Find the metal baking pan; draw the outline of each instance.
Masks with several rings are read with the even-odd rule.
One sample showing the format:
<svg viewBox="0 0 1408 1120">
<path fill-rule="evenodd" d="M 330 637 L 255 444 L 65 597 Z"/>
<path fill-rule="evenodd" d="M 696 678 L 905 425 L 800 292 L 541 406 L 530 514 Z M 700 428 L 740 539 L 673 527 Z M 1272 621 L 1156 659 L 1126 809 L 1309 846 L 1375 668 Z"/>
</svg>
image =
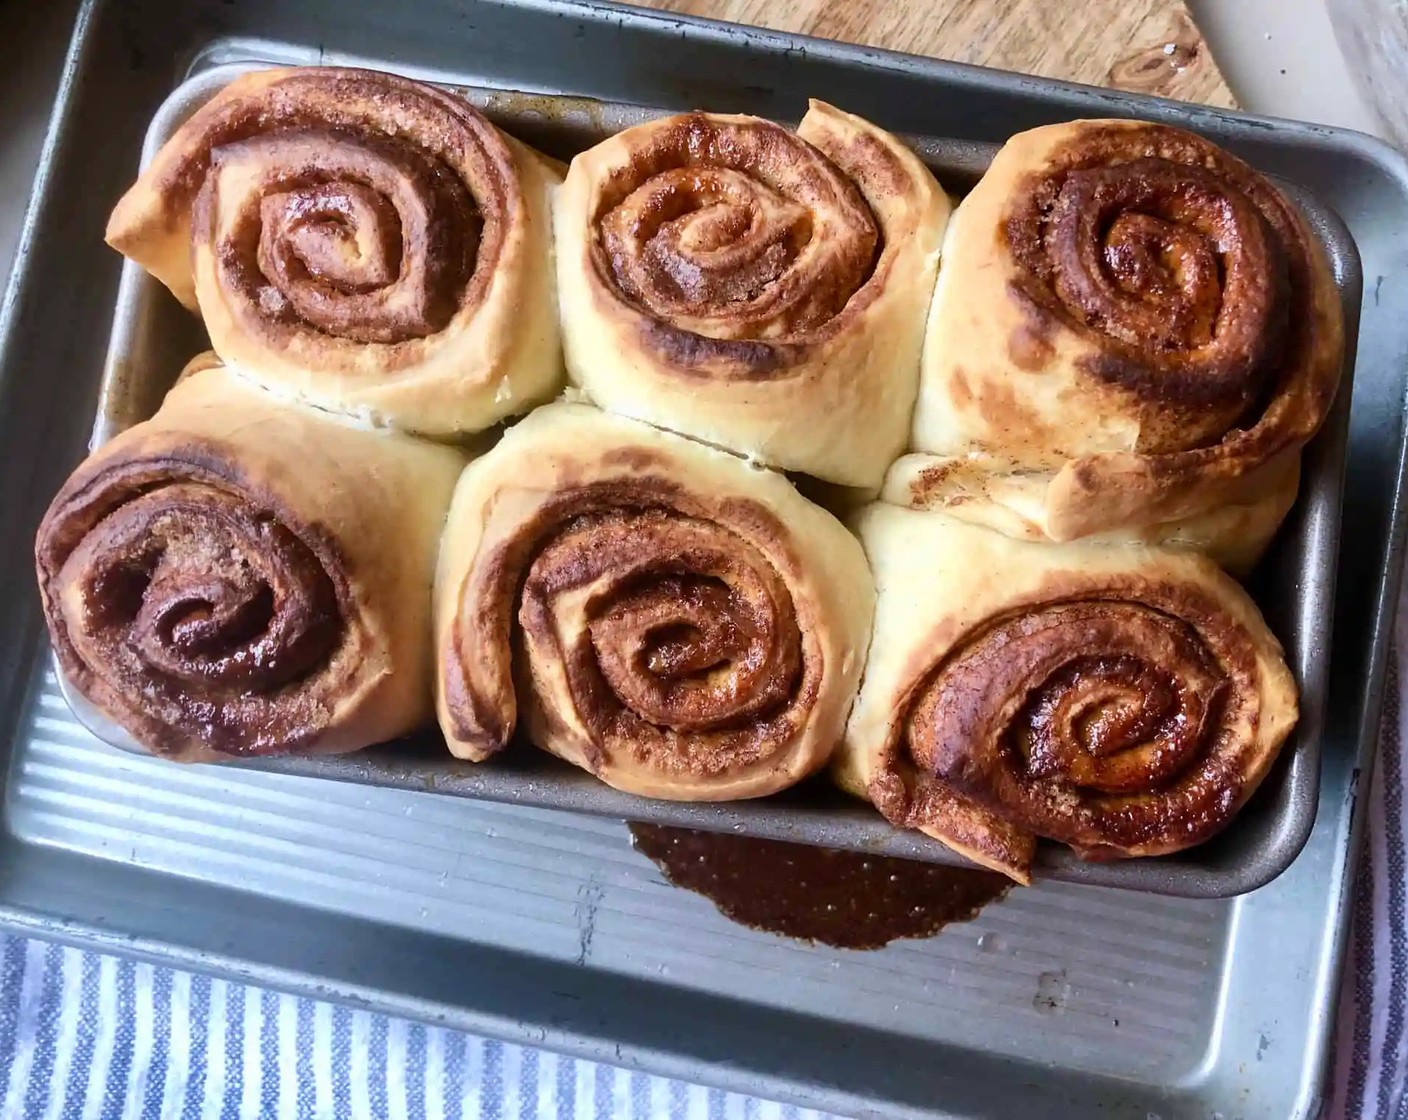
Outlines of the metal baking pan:
<svg viewBox="0 0 1408 1120">
<path fill-rule="evenodd" d="M 5 530 L 0 696 L 7 770 L 0 848 L 0 923 L 17 930 L 160 960 L 856 1116 L 1276 1118 L 1313 1116 L 1321 1096 L 1360 817 L 1356 794 L 1372 760 L 1401 555 L 1408 330 L 1408 165 L 1370 138 L 600 4 L 427 0 L 413 9 L 323 0 L 116 0 L 87 4 L 78 23 L 14 277 L 0 315 L 0 523 Z M 698 104 L 789 119 L 816 93 L 899 131 L 990 144 L 1019 129 L 1077 116 L 1141 116 L 1197 128 L 1268 171 L 1300 184 L 1342 217 L 1361 250 L 1366 281 L 1352 411 L 1316 823 L 1298 860 L 1269 886 L 1235 900 L 1158 898 L 1046 880 L 930 940 L 863 954 L 808 948 L 730 925 L 699 898 L 670 888 L 630 848 L 617 821 L 228 767 L 184 768 L 102 747 L 73 721 L 44 654 L 27 545 L 44 504 L 82 451 L 109 337 L 119 269 L 100 237 L 108 208 L 132 177 L 143 132 L 162 101 L 187 75 L 224 62 L 322 60 L 386 66 L 439 80 L 682 108 Z"/>
<path fill-rule="evenodd" d="M 1350 355 L 1337 408 L 1306 459 L 1301 500 L 1258 575 L 1256 594 L 1283 642 L 1301 688 L 1301 719 L 1271 778 L 1242 814 L 1213 844 L 1162 859 L 1094 863 L 1082 861 L 1064 846 L 1042 843 L 1036 873 L 1055 879 L 1198 897 L 1229 896 L 1258 887 L 1290 866 L 1309 834 L 1316 812 L 1336 547 L 1352 366 Z M 349 755 L 259 760 L 252 765 L 271 771 L 490 800 L 779 838 L 961 865 L 967 862 L 936 840 L 891 826 L 870 807 L 836 792 L 820 777 L 784 796 L 722 805 L 654 801 L 615 791 L 584 772 L 523 743 L 487 765 L 466 764 L 448 754 L 437 731 L 420 736 Z M 193 319 L 139 266 L 128 264 L 123 272 L 92 446 L 154 412 L 176 372 L 199 344 Z M 624 127 L 666 114 L 666 109 L 559 96 L 458 86 L 457 90 L 503 128 L 563 161 Z M 1341 221 L 1307 191 L 1285 183 L 1327 248 L 1342 295 L 1350 336 L 1354 336 L 1362 287 L 1357 249 Z M 202 67 L 167 98 L 151 121 L 143 151 L 144 165 L 188 116 L 248 66 L 249 62 Z M 911 135 L 907 138 L 952 193 L 963 192 L 990 161 L 996 145 Z M 69 702 L 87 728 L 112 745 L 139 750 L 122 730 L 65 689 Z"/>
</svg>

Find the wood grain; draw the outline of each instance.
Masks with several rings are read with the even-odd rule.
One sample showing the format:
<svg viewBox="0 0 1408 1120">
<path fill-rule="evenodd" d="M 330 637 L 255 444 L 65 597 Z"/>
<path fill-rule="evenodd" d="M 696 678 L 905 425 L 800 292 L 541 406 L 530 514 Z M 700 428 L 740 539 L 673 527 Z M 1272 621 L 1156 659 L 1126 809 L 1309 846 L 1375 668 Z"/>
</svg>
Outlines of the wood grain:
<svg viewBox="0 0 1408 1120">
<path fill-rule="evenodd" d="M 913 0 L 634 0 L 645 6 L 1004 69 L 1230 107 L 1236 103 L 1182 0 Z"/>
</svg>

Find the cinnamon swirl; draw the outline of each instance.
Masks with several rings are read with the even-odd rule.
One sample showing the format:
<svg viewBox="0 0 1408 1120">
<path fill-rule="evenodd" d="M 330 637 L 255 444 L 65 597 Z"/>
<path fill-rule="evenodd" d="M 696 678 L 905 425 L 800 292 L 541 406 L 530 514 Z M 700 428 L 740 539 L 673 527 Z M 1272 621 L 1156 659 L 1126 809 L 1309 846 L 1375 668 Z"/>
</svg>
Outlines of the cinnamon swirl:
<svg viewBox="0 0 1408 1120">
<path fill-rule="evenodd" d="M 194 114 L 169 140 L 118 204 L 108 223 L 107 241 L 160 279 L 186 306 L 200 311 L 220 358 L 267 386 L 281 388 L 318 405 L 432 435 L 478 431 L 552 396 L 563 377 L 551 255 L 550 192 L 561 178 L 542 156 L 500 132 L 461 97 L 386 73 L 325 67 L 257 71 L 238 78 Z"/>
<path fill-rule="evenodd" d="M 1335 396 L 1344 350 L 1341 306 L 1325 254 L 1299 213 L 1267 180 L 1236 158 L 1193 134 L 1161 125 L 1121 121 L 1080 121 L 1022 133 L 1009 141 L 953 217 L 929 321 L 911 445 L 939 457 L 930 465 L 944 472 L 956 462 L 990 480 L 982 489 L 930 486 L 931 503 L 989 524 L 1012 516 L 1044 538 L 1062 541 L 1113 530 L 1141 529 L 1190 519 L 1228 505 L 1253 511 L 1234 528 L 1223 525 L 1213 545 L 1247 557 L 1261 551 L 1290 503 L 1299 451 L 1321 425 Z"/>
<path fill-rule="evenodd" d="M 193 372 L 174 388 L 155 417 L 124 432 L 90 456 L 61 488 L 40 525 L 36 546 L 38 580 L 48 628 L 62 670 L 81 694 L 151 751 L 183 761 L 298 752 L 340 752 L 396 737 L 423 724 L 431 714 L 430 590 L 440 530 L 463 458 L 448 448 L 350 426 L 315 410 L 283 404 L 219 366 Z"/>
<path fill-rule="evenodd" d="M 877 581 L 875 637 L 838 764 L 839 784 L 868 796 L 892 823 L 924 831 L 978 861 L 1026 882 L 1037 835 L 1068 844 L 1084 857 L 1098 859 L 1166 854 L 1203 842 L 1227 824 L 1259 785 L 1298 718 L 1296 688 L 1279 646 L 1247 594 L 1205 557 L 1172 549 L 1022 542 L 945 515 L 875 503 L 855 522 Z"/>
<path fill-rule="evenodd" d="M 454 754 L 480 762 L 507 746 L 522 712 L 532 741 L 624 791 L 684 801 L 763 796 L 789 786 L 824 765 L 839 740 L 864 660 L 873 604 L 872 584 L 860 546 L 838 521 L 800 496 L 786 479 L 722 452 L 583 405 L 556 403 L 535 411 L 465 472 L 453 499 L 436 581 L 437 700 L 440 723 Z"/>
<path fill-rule="evenodd" d="M 563 330 L 569 375 L 600 407 L 678 431 L 771 464 L 850 486 L 878 485 L 884 470 L 903 448 L 915 391 L 923 323 L 950 203 L 920 160 L 894 137 L 863 120 L 815 100 L 795 133 L 762 119 L 696 112 L 630 128 L 574 159 L 555 207 Z"/>
</svg>

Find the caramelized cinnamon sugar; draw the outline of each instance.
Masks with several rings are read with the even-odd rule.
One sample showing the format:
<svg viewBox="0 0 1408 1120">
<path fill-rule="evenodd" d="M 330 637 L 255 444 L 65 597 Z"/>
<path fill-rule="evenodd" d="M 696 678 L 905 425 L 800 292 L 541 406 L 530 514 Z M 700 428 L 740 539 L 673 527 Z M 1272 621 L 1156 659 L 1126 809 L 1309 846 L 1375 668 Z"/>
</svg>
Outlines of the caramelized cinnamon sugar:
<svg viewBox="0 0 1408 1120">
<path fill-rule="evenodd" d="M 212 251 L 223 288 L 243 329 L 283 346 L 291 337 L 324 335 L 392 348 L 383 364 L 391 371 L 415 359 L 411 344 L 445 329 L 453 318 L 478 304 L 499 260 L 515 183 L 514 157 L 494 127 L 460 98 L 389 74 L 312 67 L 270 81 L 258 74 L 241 79 L 195 115 L 179 135 L 183 153 L 154 185 L 173 216 L 190 213 L 193 237 Z"/>
<path fill-rule="evenodd" d="M 1211 599 L 1196 589 L 1135 581 L 1073 600 L 1037 600 L 967 635 L 937 666 L 921 669 L 907 715 L 900 722 L 873 793 L 886 817 L 911 826 L 946 823 L 958 809 L 944 800 L 955 794 L 1010 825 L 1069 844 L 1089 858 L 1110 857 L 1145 849 L 1170 850 L 1203 841 L 1224 827 L 1260 778 L 1266 757 L 1258 741 L 1258 671 L 1250 637 Z M 970 847 L 1004 849 L 1008 843 L 981 819 L 967 831 Z"/>
<path fill-rule="evenodd" d="M 838 318 L 872 277 L 884 238 L 861 192 L 831 160 L 798 136 L 768 121 L 693 113 L 631 130 L 631 156 L 602 186 L 591 222 L 598 234 L 593 251 L 601 282 L 646 316 L 642 342 L 688 374 L 714 362 L 735 365 L 734 377 L 764 377 L 796 360 L 799 348 L 839 327 Z"/>
<path fill-rule="evenodd" d="M 447 706 L 463 738 L 494 750 L 505 745 L 508 730 L 479 712 L 495 705 L 474 695 L 465 660 L 492 651 L 496 666 L 515 660 L 520 702 L 552 724 L 581 726 L 591 741 L 598 763 L 628 760 L 657 772 L 717 776 L 755 766 L 793 739 L 814 701 L 822 667 L 807 656 L 788 580 L 754 542 L 786 533 L 766 507 L 739 500 L 720 507 L 671 485 L 644 479 L 565 486 L 545 507 L 478 565 L 445 666 Z"/>
<path fill-rule="evenodd" d="M 1018 269 L 1013 288 L 1037 320 L 1045 316 L 1097 342 L 1101 350 L 1087 365 L 1092 375 L 1162 409 L 1140 432 L 1139 451 L 1150 453 L 1182 451 L 1217 443 L 1230 429 L 1254 426 L 1288 382 L 1311 373 L 1321 408 L 1310 420 L 1318 426 L 1336 372 L 1305 369 L 1314 357 L 1312 303 L 1318 298 L 1304 225 L 1272 185 L 1240 161 L 1192 134 L 1158 125 L 1093 126 L 1055 152 L 1014 191 L 1004 231 Z"/>
<path fill-rule="evenodd" d="M 985 906 L 1002 898 L 1013 884 L 1005 877 L 991 872 L 943 867 L 909 860 L 790 843 L 631 822 L 634 847 L 657 865 L 671 884 L 706 896 L 726 917 L 745 926 L 791 938 L 847 949 L 878 949 L 896 939 L 931 937 L 950 923 L 970 920 Z"/>
<path fill-rule="evenodd" d="M 193 445 L 162 457 L 119 462 L 89 478 L 80 470 L 57 496 L 40 529 L 36 549 L 41 589 L 57 655 L 67 675 L 103 709 L 128 711 L 143 722 L 143 740 L 157 750 L 176 751 L 195 740 L 220 753 L 251 755 L 296 749 L 323 729 L 328 713 L 326 695 L 337 683 L 323 675 L 343 644 L 345 592 L 337 547 L 314 528 L 284 521 L 274 500 L 240 476 L 215 448 Z"/>
<path fill-rule="evenodd" d="M 445 328 L 457 311 L 474 268 L 480 222 L 467 191 L 447 170 L 406 144 L 311 130 L 277 134 L 224 147 L 216 155 L 216 169 L 196 202 L 195 236 L 214 244 L 227 289 L 250 311 L 286 326 L 301 326 L 358 342 L 391 344 L 427 336 Z M 216 184 L 231 175 L 257 177 L 259 187 L 233 201 L 218 194 Z"/>
</svg>

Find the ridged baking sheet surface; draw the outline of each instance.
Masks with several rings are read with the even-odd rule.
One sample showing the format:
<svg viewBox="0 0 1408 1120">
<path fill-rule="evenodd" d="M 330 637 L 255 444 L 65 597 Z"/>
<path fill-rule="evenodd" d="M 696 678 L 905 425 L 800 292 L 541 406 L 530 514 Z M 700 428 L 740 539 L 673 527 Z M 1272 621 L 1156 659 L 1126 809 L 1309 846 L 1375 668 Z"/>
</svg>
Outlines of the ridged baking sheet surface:
<svg viewBox="0 0 1408 1120">
<path fill-rule="evenodd" d="M 567 814 L 219 767 L 186 767 L 128 754 L 103 745 L 73 721 L 47 661 L 27 708 L 6 805 L 10 827 L 23 839 L 343 913 L 605 970 L 992 1053 L 1168 1084 L 1192 1076 L 1213 1043 L 1222 961 L 1234 903 L 1177 900 L 1057 883 L 1013 892 L 999 904 L 929 940 L 900 942 L 874 953 L 805 946 L 732 924 L 702 898 L 667 885 L 651 863 L 633 851 L 623 823 Z"/>
</svg>

